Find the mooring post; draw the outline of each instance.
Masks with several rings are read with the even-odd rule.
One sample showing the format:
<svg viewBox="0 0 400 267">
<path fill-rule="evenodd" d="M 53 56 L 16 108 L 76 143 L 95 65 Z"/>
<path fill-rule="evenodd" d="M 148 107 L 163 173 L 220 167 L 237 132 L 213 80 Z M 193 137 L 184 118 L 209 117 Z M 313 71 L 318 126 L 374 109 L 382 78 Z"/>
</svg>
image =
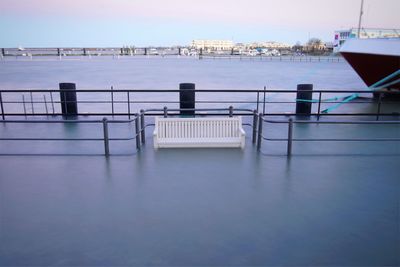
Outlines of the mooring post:
<svg viewBox="0 0 400 267">
<path fill-rule="evenodd" d="M 257 135 L 257 129 L 258 115 L 257 110 L 254 110 L 253 119 L 253 128 L 252 143 L 254 144 L 256 143 Z"/>
<path fill-rule="evenodd" d="M 261 149 L 262 136 L 263 120 L 263 115 L 261 112 L 258 116 L 259 121 L 258 126 L 258 134 L 257 147 L 257 151 L 260 151 Z"/>
<path fill-rule="evenodd" d="M 104 139 L 104 143 L 105 155 L 108 156 L 109 156 L 109 144 L 108 127 L 108 121 L 106 117 L 104 117 L 102 123 L 103 121 L 103 129 Z"/>
<path fill-rule="evenodd" d="M 297 87 L 296 109 L 296 115 L 305 115 L 310 116 L 311 114 L 312 108 L 313 84 L 298 84 Z"/>
<path fill-rule="evenodd" d="M 288 135 L 287 152 L 287 156 L 290 157 L 292 152 L 292 147 L 293 131 L 293 119 L 291 118 L 289 118 L 288 125 Z"/>
<path fill-rule="evenodd" d="M 61 106 L 62 115 L 67 117 L 72 115 L 73 116 L 77 116 L 78 114 L 77 97 L 76 88 L 76 84 L 74 83 L 59 83 Z"/>
<path fill-rule="evenodd" d="M 5 49 L 3 48 L 1 49 L 2 53 L 3 58 L 5 55 Z"/>
<path fill-rule="evenodd" d="M 142 108 L 142 110 L 140 110 L 140 116 L 141 130 L 140 128 L 141 134 L 141 138 L 142 144 L 145 144 L 145 112 Z"/>
<path fill-rule="evenodd" d="M 137 114 L 135 114 L 135 124 L 136 140 L 136 146 L 137 150 L 140 150 L 140 138 L 139 121 L 139 115 Z"/>
<path fill-rule="evenodd" d="M 183 83 L 179 84 L 179 89 L 180 109 L 180 115 L 187 116 L 195 116 L 195 102 L 196 104 L 195 95 L 195 84 L 193 83 Z"/>
</svg>

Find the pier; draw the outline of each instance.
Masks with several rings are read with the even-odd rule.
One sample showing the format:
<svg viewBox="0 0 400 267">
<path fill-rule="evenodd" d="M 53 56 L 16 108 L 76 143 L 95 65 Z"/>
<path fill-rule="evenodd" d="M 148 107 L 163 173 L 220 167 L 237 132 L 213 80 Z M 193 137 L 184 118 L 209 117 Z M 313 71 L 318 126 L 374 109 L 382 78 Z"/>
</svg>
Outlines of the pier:
<svg viewBox="0 0 400 267">
<path fill-rule="evenodd" d="M 328 263 L 336 265 L 396 265 L 398 261 L 398 202 L 399 122 L 398 105 L 383 97 L 380 103 L 369 98 L 347 103 L 339 110 L 325 114 L 320 111 L 340 101 L 330 97 L 338 92 L 313 90 L 313 99 L 323 99 L 312 103 L 311 114 L 296 116 L 296 91 L 255 90 L 248 92 L 228 90 L 196 90 L 194 116 L 243 116 L 247 144 L 245 149 L 176 149 L 154 150 L 152 144 L 153 116 L 180 116 L 178 90 L 110 90 L 94 91 L 76 89 L 78 109 L 74 117 L 62 118 L 60 91 L 1 91 L 3 120 L 0 120 L 0 180 L 1 240 L 0 265 L 175 265 L 224 265 L 228 264 L 257 265 L 321 265 Z M 271 94 L 290 94 L 293 101 L 270 98 Z M 139 96 L 145 93 L 154 95 L 154 100 L 147 102 Z M 218 93 L 224 97 L 216 100 Z"/>
</svg>

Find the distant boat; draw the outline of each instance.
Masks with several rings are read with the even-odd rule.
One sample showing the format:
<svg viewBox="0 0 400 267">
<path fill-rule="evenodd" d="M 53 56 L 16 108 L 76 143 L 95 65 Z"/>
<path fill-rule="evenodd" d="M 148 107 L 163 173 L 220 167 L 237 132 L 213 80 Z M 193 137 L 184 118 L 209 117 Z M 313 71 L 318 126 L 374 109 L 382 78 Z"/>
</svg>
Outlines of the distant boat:
<svg viewBox="0 0 400 267">
<path fill-rule="evenodd" d="M 394 75 L 391 74 L 400 73 L 400 38 L 368 39 L 349 38 L 344 44 L 340 50 L 340 52 L 346 60 L 358 74 L 368 87 L 370 87 L 377 83 L 386 79 L 383 84 L 388 84 L 387 88 L 400 90 L 400 74 Z M 392 75 L 393 77 L 389 78 Z"/>
<path fill-rule="evenodd" d="M 18 51 L 24 51 L 26 49 L 21 46 L 19 46 L 18 49 Z"/>
</svg>

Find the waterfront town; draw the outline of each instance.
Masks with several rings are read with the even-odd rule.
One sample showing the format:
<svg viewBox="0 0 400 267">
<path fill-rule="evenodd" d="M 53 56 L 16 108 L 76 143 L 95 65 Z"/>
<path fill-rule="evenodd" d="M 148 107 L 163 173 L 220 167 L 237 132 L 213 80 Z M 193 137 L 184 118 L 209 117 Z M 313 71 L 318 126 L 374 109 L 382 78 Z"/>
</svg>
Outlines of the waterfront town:
<svg viewBox="0 0 400 267">
<path fill-rule="evenodd" d="M 340 48 L 348 38 L 355 38 L 358 34 L 357 29 L 353 28 L 348 30 L 339 30 L 335 32 L 331 41 L 323 41 L 319 38 L 314 37 L 309 39 L 306 43 L 297 42 L 293 45 L 275 41 L 260 41 L 245 43 L 236 43 L 231 40 L 214 40 L 200 39 L 192 40 L 190 44 L 165 47 L 150 46 L 148 47 L 138 47 L 134 45 L 124 45 L 121 47 L 88 47 L 82 48 L 78 47 L 48 48 L 26 48 L 22 46 L 15 48 L 1 48 L 0 59 L 4 59 L 8 56 L 57 56 L 61 57 L 66 56 L 137 56 L 143 55 L 148 56 L 169 56 L 173 55 L 186 56 L 196 56 L 200 57 L 207 56 L 217 57 L 232 56 L 241 56 L 245 57 L 260 56 L 270 57 L 295 56 L 339 56 L 338 52 Z M 360 34 L 360 38 L 391 38 L 400 36 L 400 30 L 368 29 L 363 28 Z"/>
</svg>

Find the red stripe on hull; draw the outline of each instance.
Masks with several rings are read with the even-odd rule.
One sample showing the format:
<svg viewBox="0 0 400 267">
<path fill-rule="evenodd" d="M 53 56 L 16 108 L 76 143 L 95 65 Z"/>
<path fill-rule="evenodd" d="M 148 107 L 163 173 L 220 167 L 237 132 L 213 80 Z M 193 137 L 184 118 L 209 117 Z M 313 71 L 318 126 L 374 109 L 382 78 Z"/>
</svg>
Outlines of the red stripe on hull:
<svg viewBox="0 0 400 267">
<path fill-rule="evenodd" d="M 346 60 L 353 68 L 365 83 L 370 86 L 381 80 L 400 69 L 400 57 L 398 56 L 375 55 L 371 54 L 349 53 L 345 52 L 341 53 Z M 395 84 L 389 88 L 395 88 L 400 89 L 400 84 L 399 83 Z"/>
</svg>

